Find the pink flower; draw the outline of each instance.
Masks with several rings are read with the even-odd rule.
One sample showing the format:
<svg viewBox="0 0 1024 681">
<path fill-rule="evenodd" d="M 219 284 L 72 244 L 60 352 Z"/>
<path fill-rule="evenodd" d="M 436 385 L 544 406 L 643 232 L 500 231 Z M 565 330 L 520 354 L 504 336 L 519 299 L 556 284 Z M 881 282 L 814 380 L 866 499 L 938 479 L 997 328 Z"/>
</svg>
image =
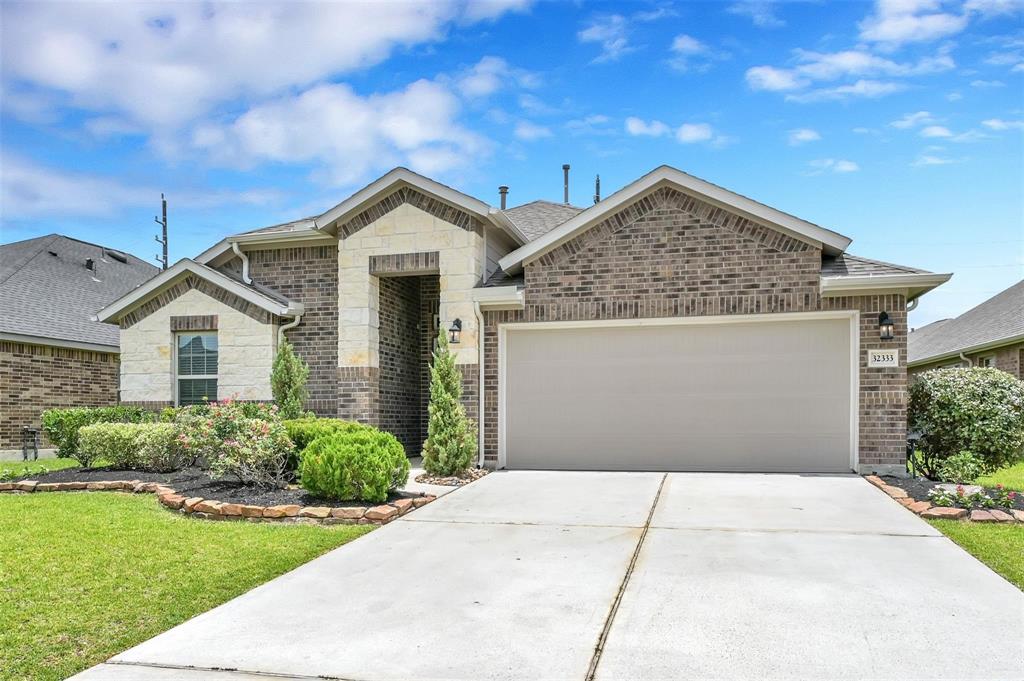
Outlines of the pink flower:
<svg viewBox="0 0 1024 681">
<path fill-rule="evenodd" d="M 956 492 L 958 496 L 962 497 L 965 495 L 965 491 L 963 486 L 961 485 L 957 485 Z"/>
<path fill-rule="evenodd" d="M 1012 500 L 1016 499 L 1017 495 L 1016 491 L 1011 491 L 1007 493 L 1007 498 L 1012 501 Z"/>
</svg>

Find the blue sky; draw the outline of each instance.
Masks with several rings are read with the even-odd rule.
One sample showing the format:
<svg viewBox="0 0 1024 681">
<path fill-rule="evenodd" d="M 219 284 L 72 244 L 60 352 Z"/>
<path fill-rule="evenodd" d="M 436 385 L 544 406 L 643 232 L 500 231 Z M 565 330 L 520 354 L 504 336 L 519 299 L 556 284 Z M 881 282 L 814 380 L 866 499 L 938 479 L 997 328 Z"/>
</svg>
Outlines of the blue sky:
<svg viewBox="0 0 1024 681">
<path fill-rule="evenodd" d="M 511 205 L 539 198 L 561 199 L 561 163 L 572 164 L 572 202 L 587 206 L 599 172 L 605 196 L 663 162 L 854 238 L 850 253 L 956 274 L 951 282 L 925 297 L 910 319 L 913 326 L 960 313 L 1024 277 L 1024 4 L 1019 0 L 907 0 L 868 2 L 533 3 L 526 0 L 424 3 L 3 3 L 0 66 L 0 240 L 7 242 L 57 232 L 148 256 L 156 252 L 154 218 L 162 190 L 170 200 L 171 259 L 195 255 L 227 234 L 321 212 L 395 165 L 405 165 L 496 204 L 498 184 L 509 184 Z"/>
</svg>

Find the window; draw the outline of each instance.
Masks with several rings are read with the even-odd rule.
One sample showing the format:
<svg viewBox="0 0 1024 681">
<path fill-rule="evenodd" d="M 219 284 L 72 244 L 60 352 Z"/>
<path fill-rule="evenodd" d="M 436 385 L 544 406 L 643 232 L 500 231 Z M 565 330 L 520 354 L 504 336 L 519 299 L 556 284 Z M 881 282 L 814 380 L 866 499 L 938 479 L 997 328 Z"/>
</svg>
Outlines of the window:
<svg viewBox="0 0 1024 681">
<path fill-rule="evenodd" d="M 994 366 L 994 356 L 990 355 L 989 356 L 979 357 L 977 361 L 976 366 L 989 368 Z"/>
<path fill-rule="evenodd" d="M 218 342 L 216 333 L 201 333 L 189 332 L 176 335 L 176 363 L 177 405 L 184 406 L 217 400 Z"/>
</svg>

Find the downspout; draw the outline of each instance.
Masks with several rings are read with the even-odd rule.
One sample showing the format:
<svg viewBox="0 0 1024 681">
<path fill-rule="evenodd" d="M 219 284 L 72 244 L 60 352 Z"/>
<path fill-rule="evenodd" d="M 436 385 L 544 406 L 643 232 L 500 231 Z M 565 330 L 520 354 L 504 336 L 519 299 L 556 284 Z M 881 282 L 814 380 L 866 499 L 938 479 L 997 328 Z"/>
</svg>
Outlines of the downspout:
<svg viewBox="0 0 1024 681">
<path fill-rule="evenodd" d="M 474 300 L 474 311 L 477 319 L 478 365 L 478 378 L 479 382 L 478 391 L 478 456 L 477 467 L 481 469 L 484 465 L 484 389 L 485 384 L 484 345 L 485 330 L 483 317 L 479 302 Z"/>
<path fill-rule="evenodd" d="M 249 272 L 249 257 L 242 252 L 237 242 L 231 242 L 233 252 L 241 259 L 242 265 L 242 280 L 247 284 L 252 285 L 253 282 Z"/>
<path fill-rule="evenodd" d="M 959 358 L 965 363 L 967 368 L 974 367 L 973 362 L 962 352 L 959 353 Z"/>
<path fill-rule="evenodd" d="M 906 310 L 908 312 L 915 310 L 919 302 L 919 298 L 916 298 L 911 301 L 907 303 Z"/>
<path fill-rule="evenodd" d="M 296 315 L 291 321 L 280 326 L 278 330 L 278 346 L 282 345 L 285 340 L 285 332 L 299 325 L 302 315 Z"/>
</svg>

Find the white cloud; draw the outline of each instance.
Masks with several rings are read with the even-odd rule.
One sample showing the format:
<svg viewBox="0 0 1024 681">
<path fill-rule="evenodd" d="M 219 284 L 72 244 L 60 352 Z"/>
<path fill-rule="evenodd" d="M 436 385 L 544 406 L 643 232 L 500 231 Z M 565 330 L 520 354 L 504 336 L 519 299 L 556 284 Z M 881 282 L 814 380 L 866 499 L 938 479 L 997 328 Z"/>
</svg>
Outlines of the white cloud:
<svg viewBox="0 0 1024 681">
<path fill-rule="evenodd" d="M 944 11 L 940 0 L 877 0 L 874 13 L 859 23 L 861 39 L 869 42 L 882 44 L 885 48 L 896 48 L 906 43 L 929 42 L 956 34 L 964 30 L 968 23 L 968 16 L 964 14 L 956 14 Z"/>
<path fill-rule="evenodd" d="M 672 129 L 663 122 L 656 120 L 648 122 L 636 117 L 628 117 L 625 121 L 625 129 L 627 133 L 633 136 L 650 136 L 657 137 L 670 134 Z"/>
<path fill-rule="evenodd" d="M 821 136 L 818 132 L 812 129 L 804 128 L 790 130 L 788 134 L 788 143 L 792 146 L 798 146 L 809 142 L 821 140 Z"/>
<path fill-rule="evenodd" d="M 511 67 L 505 59 L 494 56 L 485 56 L 476 64 L 463 72 L 455 78 L 456 87 L 463 96 L 469 98 L 477 98 L 486 97 L 504 88 L 514 85 L 519 87 L 528 88 L 536 87 L 539 83 L 539 78 L 534 74 L 525 70 Z"/>
<path fill-rule="evenodd" d="M 295 95 L 286 96 L 255 106 L 233 120 L 210 122 L 197 127 L 191 141 L 193 147 L 207 152 L 214 161 L 229 167 L 245 168 L 260 162 L 311 163 L 326 169 L 318 179 L 334 184 L 345 184 L 364 179 L 367 174 L 397 165 L 406 164 L 425 174 L 440 173 L 472 163 L 473 159 L 490 151 L 490 142 L 459 124 L 460 101 L 448 87 L 436 81 L 419 80 L 399 90 L 366 96 L 358 95 L 346 84 L 322 84 Z"/>
<path fill-rule="evenodd" d="M 178 129 L 198 120 L 219 105 L 244 99 L 262 99 L 377 64 L 400 48 L 442 39 L 448 25 L 494 18 L 505 11 L 521 7 L 522 2 L 355 3 L 30 3 L 4 5 L 4 77 L 30 84 L 44 92 L 60 92 L 73 107 L 119 117 L 150 130 Z M 357 27 L 340 35 L 338 27 Z"/>
<path fill-rule="evenodd" d="M 602 52 L 593 60 L 597 63 L 615 61 L 635 49 L 629 43 L 628 35 L 629 29 L 629 23 L 625 16 L 617 14 L 593 19 L 588 26 L 577 33 L 578 40 L 582 43 L 599 43 Z"/>
<path fill-rule="evenodd" d="M 0 161 L 3 171 L 0 175 L 0 216 L 2 220 L 67 216 L 84 217 L 104 217 L 113 215 L 125 208 L 155 206 L 162 189 L 126 184 L 114 178 L 47 167 L 25 158 L 4 153 Z M 176 209 L 192 209 L 234 204 L 265 205 L 280 198 L 277 192 L 266 190 L 230 191 L 198 191 L 181 189 L 168 192 Z"/>
<path fill-rule="evenodd" d="M 671 67 L 679 71 L 686 71 L 695 70 L 703 72 L 710 68 L 713 61 L 727 59 L 731 56 L 728 52 L 713 49 L 694 37 L 686 34 L 679 34 L 674 38 L 670 49 L 672 56 L 668 62 Z"/>
<path fill-rule="evenodd" d="M 1004 82 L 997 80 L 975 80 L 970 83 L 971 87 L 982 89 L 1000 88 L 1005 86 Z"/>
<path fill-rule="evenodd" d="M 742 0 L 729 6 L 726 10 L 732 14 L 748 17 L 758 28 L 778 28 L 786 25 L 776 14 L 776 3 L 769 0 Z"/>
<path fill-rule="evenodd" d="M 889 123 L 889 126 L 901 129 L 906 129 L 928 124 L 935 122 L 931 113 L 927 111 L 919 111 L 914 113 L 908 113 L 899 119 Z"/>
<path fill-rule="evenodd" d="M 947 127 L 936 125 L 930 125 L 923 128 L 919 133 L 921 137 L 930 138 L 949 138 L 953 136 L 952 132 Z"/>
<path fill-rule="evenodd" d="M 675 37 L 671 46 L 671 51 L 682 55 L 694 55 L 703 53 L 707 51 L 707 46 L 697 39 L 685 34 L 680 34 Z"/>
<path fill-rule="evenodd" d="M 933 154 L 920 154 L 911 165 L 916 167 L 925 166 L 931 166 L 951 164 L 957 162 L 956 160 L 945 157 L 937 156 Z"/>
<path fill-rule="evenodd" d="M 553 134 L 549 128 L 526 121 L 519 121 L 514 128 L 514 135 L 519 139 L 526 141 L 533 141 L 544 138 L 549 137 Z"/>
<path fill-rule="evenodd" d="M 1006 120 L 995 118 L 982 121 L 982 125 L 992 130 L 999 131 L 1003 131 L 1013 129 L 1024 129 L 1024 120 Z"/>
<path fill-rule="evenodd" d="M 811 160 L 808 164 L 812 170 L 807 174 L 816 175 L 828 172 L 836 174 L 844 174 L 858 171 L 860 169 L 858 164 L 850 160 L 826 158 L 826 159 Z"/>
<path fill-rule="evenodd" d="M 947 101 L 953 102 L 961 100 L 963 96 L 961 93 L 953 91 L 946 95 Z"/>
<path fill-rule="evenodd" d="M 975 12 L 987 17 L 1008 14 L 1018 13 L 1024 10 L 1024 0 L 967 0 L 963 8 L 965 12 Z"/>
<path fill-rule="evenodd" d="M 786 96 L 787 101 L 791 101 L 803 103 L 820 101 L 841 100 L 853 98 L 864 98 L 871 99 L 880 97 L 903 90 L 905 86 L 900 83 L 861 79 L 852 84 L 828 88 L 822 88 L 799 94 L 791 94 Z"/>
<path fill-rule="evenodd" d="M 715 136 L 712 128 L 709 124 L 703 123 L 685 123 L 678 128 L 676 132 L 676 139 L 681 143 L 687 144 L 701 142 L 710 141 Z"/>
<path fill-rule="evenodd" d="M 1011 68 L 1011 72 L 1016 73 L 1020 72 L 1024 72 L 1024 63 L 1021 63 L 1016 65 Z"/>
<path fill-rule="evenodd" d="M 748 69 L 745 75 L 748 85 L 754 90 L 777 91 L 787 91 L 799 89 L 809 84 L 808 80 L 799 76 L 794 70 L 782 69 L 770 66 L 756 66 Z"/>
</svg>

